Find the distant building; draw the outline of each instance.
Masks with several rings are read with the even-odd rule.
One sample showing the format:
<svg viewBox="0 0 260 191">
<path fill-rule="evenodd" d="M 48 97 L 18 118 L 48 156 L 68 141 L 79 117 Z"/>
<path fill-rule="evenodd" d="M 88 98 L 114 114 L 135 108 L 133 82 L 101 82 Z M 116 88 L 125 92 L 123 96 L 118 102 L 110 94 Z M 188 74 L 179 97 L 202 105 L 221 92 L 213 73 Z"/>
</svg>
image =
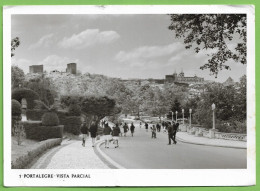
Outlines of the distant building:
<svg viewBox="0 0 260 191">
<path fill-rule="evenodd" d="M 33 66 L 29 66 L 29 73 L 43 73 L 43 65 L 31 65 Z"/>
<path fill-rule="evenodd" d="M 68 66 L 67 67 L 66 72 L 72 74 L 76 74 L 77 72 L 77 67 L 76 63 L 70 63 L 66 65 Z"/>
<path fill-rule="evenodd" d="M 202 83 L 204 82 L 204 78 L 198 77 L 196 75 L 193 77 L 185 77 L 184 72 L 182 71 L 178 74 L 177 75 L 176 70 L 173 75 L 166 75 L 165 78 L 165 83 L 184 83 L 188 84 L 195 83 Z"/>
</svg>

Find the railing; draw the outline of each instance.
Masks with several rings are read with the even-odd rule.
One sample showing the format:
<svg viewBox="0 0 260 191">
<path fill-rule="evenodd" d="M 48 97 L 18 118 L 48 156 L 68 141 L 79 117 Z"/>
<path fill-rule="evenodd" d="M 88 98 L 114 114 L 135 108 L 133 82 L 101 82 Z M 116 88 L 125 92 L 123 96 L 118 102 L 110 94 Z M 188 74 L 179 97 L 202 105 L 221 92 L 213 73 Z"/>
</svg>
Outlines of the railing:
<svg viewBox="0 0 260 191">
<path fill-rule="evenodd" d="M 247 135 L 245 134 L 231 133 L 215 132 L 215 138 L 220 139 L 232 140 L 239 141 L 247 141 Z"/>
<path fill-rule="evenodd" d="M 247 135 L 245 134 L 233 133 L 229 133 L 219 132 L 216 130 L 214 130 L 214 134 L 213 138 L 212 135 L 208 129 L 204 128 L 203 128 L 199 126 L 190 127 L 188 124 L 186 129 L 187 133 L 192 135 L 205 137 L 209 138 L 222 139 L 228 140 L 241 141 L 247 141 Z"/>
</svg>

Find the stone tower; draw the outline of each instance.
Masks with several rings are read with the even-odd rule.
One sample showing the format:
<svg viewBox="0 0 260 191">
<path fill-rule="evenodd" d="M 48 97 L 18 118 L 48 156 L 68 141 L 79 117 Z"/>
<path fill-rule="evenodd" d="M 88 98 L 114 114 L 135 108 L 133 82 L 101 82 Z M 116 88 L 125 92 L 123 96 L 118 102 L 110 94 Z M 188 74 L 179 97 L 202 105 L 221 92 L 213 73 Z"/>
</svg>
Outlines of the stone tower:
<svg viewBox="0 0 260 191">
<path fill-rule="evenodd" d="M 77 66 L 76 63 L 70 63 L 66 65 L 68 66 L 67 67 L 66 72 L 72 74 L 76 74 L 77 70 Z"/>
</svg>

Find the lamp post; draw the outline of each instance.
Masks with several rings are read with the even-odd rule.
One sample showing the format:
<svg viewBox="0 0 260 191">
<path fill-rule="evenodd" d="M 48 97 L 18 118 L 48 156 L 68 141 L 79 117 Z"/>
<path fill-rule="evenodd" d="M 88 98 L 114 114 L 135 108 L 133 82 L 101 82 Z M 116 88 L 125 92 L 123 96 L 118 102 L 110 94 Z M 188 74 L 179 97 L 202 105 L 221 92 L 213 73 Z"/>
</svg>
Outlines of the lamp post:
<svg viewBox="0 0 260 191">
<path fill-rule="evenodd" d="M 190 119 L 190 128 L 191 126 L 191 117 L 192 109 L 189 109 Z"/>
<path fill-rule="evenodd" d="M 184 124 L 184 109 L 182 109 L 183 119 L 183 126 Z"/>
<path fill-rule="evenodd" d="M 212 106 L 213 114 L 213 130 L 215 130 L 215 112 L 216 106 L 213 102 Z"/>
<path fill-rule="evenodd" d="M 174 112 L 176 113 L 176 124 L 177 122 L 177 117 L 178 111 Z"/>
<path fill-rule="evenodd" d="M 173 113 L 174 112 L 170 111 L 172 114 L 172 122 L 173 120 Z"/>
</svg>

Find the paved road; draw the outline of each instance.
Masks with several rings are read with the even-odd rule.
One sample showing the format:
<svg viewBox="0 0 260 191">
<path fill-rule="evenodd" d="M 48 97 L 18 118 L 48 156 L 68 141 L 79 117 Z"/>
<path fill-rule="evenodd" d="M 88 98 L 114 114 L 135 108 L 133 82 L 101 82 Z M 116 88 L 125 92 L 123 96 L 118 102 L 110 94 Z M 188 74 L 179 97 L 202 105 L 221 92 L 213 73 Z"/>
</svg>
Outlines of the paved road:
<svg viewBox="0 0 260 191">
<path fill-rule="evenodd" d="M 168 141 L 167 134 L 161 132 L 157 134 L 157 139 L 151 139 L 151 132 L 146 132 L 144 128 L 140 129 L 138 125 L 136 125 L 136 130 L 134 137 L 130 137 L 130 131 L 127 137 L 120 137 L 120 147 L 116 149 L 110 145 L 110 149 L 105 149 L 103 144 L 100 149 L 117 163 L 129 169 L 229 169 L 246 168 L 246 149 L 237 149 L 217 147 L 196 145 L 178 142 L 176 145 L 167 145 Z"/>
</svg>

